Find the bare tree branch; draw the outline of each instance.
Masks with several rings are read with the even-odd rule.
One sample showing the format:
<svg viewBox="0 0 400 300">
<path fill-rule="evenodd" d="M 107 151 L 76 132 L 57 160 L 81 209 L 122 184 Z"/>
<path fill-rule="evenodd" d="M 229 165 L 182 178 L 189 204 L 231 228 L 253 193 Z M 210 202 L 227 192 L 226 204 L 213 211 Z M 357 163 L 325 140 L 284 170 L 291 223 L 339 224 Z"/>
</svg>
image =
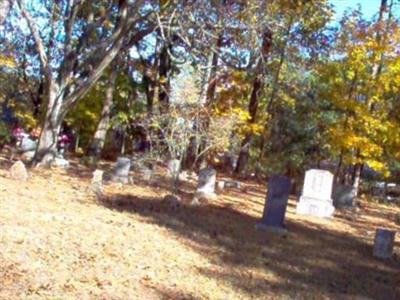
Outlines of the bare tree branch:
<svg viewBox="0 0 400 300">
<path fill-rule="evenodd" d="M 26 20 L 29 28 L 35 41 L 35 45 L 40 58 L 41 66 L 45 74 L 50 77 L 51 75 L 51 70 L 50 66 L 48 62 L 48 59 L 44 45 L 43 39 L 41 37 L 38 30 L 37 25 L 30 14 L 26 9 L 24 5 L 22 0 L 15 0 L 18 5 L 22 15 Z"/>
</svg>

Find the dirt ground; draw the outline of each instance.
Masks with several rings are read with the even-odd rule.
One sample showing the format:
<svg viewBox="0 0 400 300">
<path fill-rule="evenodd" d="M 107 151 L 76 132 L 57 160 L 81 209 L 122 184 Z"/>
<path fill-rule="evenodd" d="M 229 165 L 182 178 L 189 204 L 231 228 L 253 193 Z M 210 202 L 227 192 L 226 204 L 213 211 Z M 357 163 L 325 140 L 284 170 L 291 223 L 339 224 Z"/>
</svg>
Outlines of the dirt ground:
<svg viewBox="0 0 400 300">
<path fill-rule="evenodd" d="M 289 233 L 284 237 L 256 231 L 254 227 L 262 214 L 266 191 L 264 186 L 254 182 L 243 183 L 241 189 L 226 189 L 215 201 L 196 207 L 185 205 L 176 209 L 161 200 L 169 192 L 161 176 L 149 182 L 142 181 L 140 174 L 134 174 L 134 184 L 124 185 L 113 184 L 105 186 L 105 196 L 98 200 L 89 189 L 91 170 L 76 164 L 66 170 L 31 170 L 28 182 L 19 182 L 10 178 L 8 170 L 12 162 L 0 159 L 0 299 L 219 299 L 400 299 L 400 207 L 362 201 L 359 212 L 336 212 L 333 219 L 327 220 L 295 215 L 296 198 L 290 200 L 286 220 Z M 389 228 L 397 232 L 394 258 L 386 262 L 372 257 L 372 245 L 376 227 Z M 189 202 L 194 187 L 192 182 L 186 182 L 182 187 L 182 199 Z"/>
</svg>

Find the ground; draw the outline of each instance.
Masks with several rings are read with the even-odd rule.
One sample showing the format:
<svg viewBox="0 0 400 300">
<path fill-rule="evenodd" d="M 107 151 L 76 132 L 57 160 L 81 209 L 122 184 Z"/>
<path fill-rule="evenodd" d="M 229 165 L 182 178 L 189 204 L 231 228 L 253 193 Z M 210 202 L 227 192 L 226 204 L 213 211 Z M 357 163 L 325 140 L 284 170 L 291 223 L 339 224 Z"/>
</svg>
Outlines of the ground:
<svg viewBox="0 0 400 300">
<path fill-rule="evenodd" d="M 362 201 L 359 212 L 337 212 L 331 221 L 295 215 L 295 198 L 290 200 L 286 221 L 289 233 L 284 237 L 256 231 L 254 226 L 261 216 L 266 192 L 263 183 L 245 182 L 240 189 L 227 189 L 215 200 L 197 207 L 186 205 L 179 208 L 171 207 L 161 200 L 168 191 L 160 177 L 152 182 L 143 182 L 137 174 L 132 185 L 113 184 L 105 187 L 105 195 L 100 200 L 88 189 L 92 171 L 75 164 L 68 170 L 30 170 L 30 179 L 26 182 L 19 182 L 10 178 L 8 170 L 11 163 L 3 158 L 0 162 L 0 299 L 244 299 L 400 299 L 400 207 Z M 372 257 L 372 244 L 376 227 L 395 229 L 397 233 L 394 258 L 386 261 Z M 183 201 L 189 201 L 193 185 L 189 182 L 182 186 Z"/>
</svg>

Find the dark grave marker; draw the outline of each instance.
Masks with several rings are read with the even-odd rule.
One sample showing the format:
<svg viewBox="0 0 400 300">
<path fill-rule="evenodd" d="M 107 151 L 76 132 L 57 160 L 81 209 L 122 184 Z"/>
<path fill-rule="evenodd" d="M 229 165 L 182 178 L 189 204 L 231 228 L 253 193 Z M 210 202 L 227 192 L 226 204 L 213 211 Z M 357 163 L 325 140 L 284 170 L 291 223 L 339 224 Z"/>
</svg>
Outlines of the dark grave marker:
<svg viewBox="0 0 400 300">
<path fill-rule="evenodd" d="M 281 175 L 273 175 L 270 179 L 268 183 L 268 190 L 267 197 L 264 208 L 263 216 L 261 221 L 256 225 L 256 229 L 265 230 L 281 234 L 286 234 L 286 229 L 284 223 L 286 210 L 290 193 L 291 187 L 291 181 L 288 177 Z"/>
</svg>

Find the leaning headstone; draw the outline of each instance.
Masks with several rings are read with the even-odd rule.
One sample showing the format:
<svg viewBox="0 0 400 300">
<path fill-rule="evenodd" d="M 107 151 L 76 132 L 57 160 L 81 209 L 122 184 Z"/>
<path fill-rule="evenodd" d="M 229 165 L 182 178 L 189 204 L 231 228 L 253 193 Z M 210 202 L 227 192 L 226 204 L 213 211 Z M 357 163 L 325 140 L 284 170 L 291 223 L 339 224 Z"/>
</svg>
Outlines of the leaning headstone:
<svg viewBox="0 0 400 300">
<path fill-rule="evenodd" d="M 280 175 L 275 175 L 271 177 L 268 183 L 268 191 L 261 222 L 256 224 L 256 229 L 268 231 L 281 234 L 286 234 L 286 229 L 284 223 L 286 210 L 290 193 L 291 187 L 291 181 L 288 177 Z"/>
<path fill-rule="evenodd" d="M 351 186 L 337 184 L 339 185 L 336 185 L 333 191 L 333 203 L 334 207 L 339 208 L 350 208 L 354 206 L 354 202 L 356 197 L 356 193 L 353 187 Z"/>
<path fill-rule="evenodd" d="M 131 166 L 131 159 L 130 159 L 126 157 L 118 157 L 117 160 L 116 164 L 114 168 L 113 173 L 111 176 L 111 180 L 115 182 L 119 182 L 125 184 L 129 183 L 130 182 L 129 173 Z"/>
<path fill-rule="evenodd" d="M 331 197 L 332 191 L 333 175 L 329 171 L 316 169 L 311 169 L 306 172 L 303 188 L 302 196 L 300 198 L 296 210 L 297 214 L 309 215 L 319 217 L 332 217 L 335 209 L 334 208 Z"/>
<path fill-rule="evenodd" d="M 384 259 L 387 259 L 392 257 L 394 244 L 395 236 L 395 231 L 377 228 L 374 242 L 373 255 L 376 257 Z"/>
<path fill-rule="evenodd" d="M 20 181 L 25 181 L 29 178 L 28 173 L 24 164 L 22 161 L 16 161 L 18 162 L 14 163 L 10 169 L 10 176 L 14 179 Z"/>
</svg>

